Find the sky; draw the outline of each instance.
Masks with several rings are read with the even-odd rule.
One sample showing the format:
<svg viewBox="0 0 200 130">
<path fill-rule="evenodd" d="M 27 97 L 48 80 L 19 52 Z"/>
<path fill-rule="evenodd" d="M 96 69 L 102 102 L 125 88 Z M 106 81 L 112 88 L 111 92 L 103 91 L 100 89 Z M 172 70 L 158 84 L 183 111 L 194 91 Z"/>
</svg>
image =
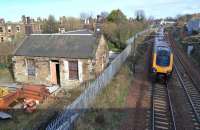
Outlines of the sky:
<svg viewBox="0 0 200 130">
<path fill-rule="evenodd" d="M 135 17 L 135 10 L 144 10 L 147 17 L 152 16 L 155 18 L 176 17 L 179 14 L 183 14 L 200 13 L 200 0 L 0 0 L 0 18 L 4 18 L 7 21 L 19 21 L 23 14 L 30 16 L 34 18 L 40 17 L 45 18 L 50 14 L 54 15 L 57 19 L 61 16 L 70 16 L 79 17 L 81 12 L 89 13 L 95 16 L 103 11 L 109 12 L 114 9 L 120 9 L 129 17 Z"/>
</svg>

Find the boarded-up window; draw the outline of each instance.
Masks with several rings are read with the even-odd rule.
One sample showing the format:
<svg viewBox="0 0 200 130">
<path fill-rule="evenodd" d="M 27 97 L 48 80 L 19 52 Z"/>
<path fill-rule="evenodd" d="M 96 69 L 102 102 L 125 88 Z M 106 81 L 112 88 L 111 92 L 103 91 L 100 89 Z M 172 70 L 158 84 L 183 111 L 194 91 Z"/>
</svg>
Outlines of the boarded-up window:
<svg viewBox="0 0 200 130">
<path fill-rule="evenodd" d="M 27 66 L 28 76 L 35 76 L 35 63 L 33 59 L 28 59 L 27 62 Z"/>
<path fill-rule="evenodd" d="M 79 79 L 78 72 L 78 61 L 69 61 L 69 79 L 72 80 L 78 80 Z"/>
</svg>

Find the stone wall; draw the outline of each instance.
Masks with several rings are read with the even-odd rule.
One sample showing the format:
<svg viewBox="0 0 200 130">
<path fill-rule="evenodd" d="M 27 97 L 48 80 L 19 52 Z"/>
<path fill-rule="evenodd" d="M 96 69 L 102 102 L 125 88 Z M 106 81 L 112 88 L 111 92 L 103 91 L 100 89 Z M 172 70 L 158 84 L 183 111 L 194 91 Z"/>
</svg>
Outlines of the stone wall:
<svg viewBox="0 0 200 130">
<path fill-rule="evenodd" d="M 60 62 L 60 66 L 61 86 L 64 86 L 68 88 L 74 88 L 72 87 L 78 86 L 82 83 L 87 81 L 92 78 L 89 73 L 89 67 L 91 63 L 90 64 L 90 60 L 86 59 L 78 59 L 78 63 L 79 79 L 77 80 L 69 80 L 69 76 L 68 63 L 69 60 L 77 60 L 75 59 L 61 59 Z"/>
<path fill-rule="evenodd" d="M 49 62 L 49 58 L 36 58 L 20 56 L 16 56 L 12 58 L 14 62 L 13 68 L 15 80 L 18 82 L 25 83 L 42 84 L 48 85 L 51 84 L 50 79 L 50 71 Z M 32 76 L 28 76 L 27 67 L 27 59 L 34 59 L 35 63 L 35 67 L 36 71 L 35 71 L 36 73 L 34 77 Z"/>
<path fill-rule="evenodd" d="M 38 84 L 51 85 L 51 72 L 50 65 L 52 60 L 57 61 L 58 61 L 59 66 L 60 70 L 60 85 L 64 87 L 71 88 L 75 86 L 79 86 L 80 84 L 92 79 L 96 77 L 104 70 L 107 65 L 108 61 L 108 47 L 105 39 L 103 35 L 102 35 L 99 40 L 99 46 L 97 47 L 96 54 L 94 59 L 74 59 L 58 58 L 38 57 L 13 56 L 13 67 L 15 80 L 18 82 L 25 83 Z M 78 71 L 79 79 L 75 80 L 69 80 L 69 72 L 68 61 L 70 61 L 71 60 L 78 60 Z M 34 59 L 35 65 L 35 76 L 28 76 L 27 65 L 27 59 Z"/>
<path fill-rule="evenodd" d="M 76 59 L 69 59 L 59 58 L 61 59 L 56 58 L 50 59 L 52 58 L 38 57 L 30 57 L 18 56 L 14 56 L 13 59 L 13 66 L 14 76 L 16 81 L 22 83 L 41 84 L 47 85 L 51 85 L 51 79 L 50 64 L 51 60 L 57 60 L 59 61 L 60 69 L 60 76 L 61 86 L 69 88 L 69 89 L 79 85 L 82 83 L 94 78 L 92 72 L 90 74 L 90 70 L 89 70 L 92 63 L 91 60 L 87 59 L 78 59 L 79 69 L 79 80 L 69 80 L 69 76 L 68 63 L 69 60 L 78 60 Z M 28 76 L 27 67 L 27 59 L 34 59 L 35 62 L 36 74 L 33 78 L 33 76 Z"/>
</svg>

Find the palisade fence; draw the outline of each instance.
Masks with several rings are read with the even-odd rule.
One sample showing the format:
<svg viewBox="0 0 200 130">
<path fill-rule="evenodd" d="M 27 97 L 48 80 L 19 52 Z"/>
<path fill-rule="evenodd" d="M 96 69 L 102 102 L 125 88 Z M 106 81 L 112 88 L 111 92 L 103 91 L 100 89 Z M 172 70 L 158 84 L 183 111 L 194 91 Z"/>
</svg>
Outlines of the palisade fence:
<svg viewBox="0 0 200 130">
<path fill-rule="evenodd" d="M 80 114 L 88 109 L 89 109 L 89 105 L 101 91 L 112 79 L 114 76 L 119 70 L 121 66 L 125 61 L 127 58 L 131 53 L 134 42 L 134 39 L 138 37 L 137 36 L 141 35 L 149 31 L 151 29 L 149 29 L 142 32 L 136 34 L 135 37 L 133 37 L 128 40 L 127 41 L 127 46 L 111 63 L 97 79 L 88 86 L 86 90 L 70 105 L 64 108 L 64 111 L 59 114 L 58 114 L 57 118 L 50 123 L 46 128 L 46 130 L 70 130 L 74 128 L 74 124 L 75 122 L 78 118 Z"/>
</svg>

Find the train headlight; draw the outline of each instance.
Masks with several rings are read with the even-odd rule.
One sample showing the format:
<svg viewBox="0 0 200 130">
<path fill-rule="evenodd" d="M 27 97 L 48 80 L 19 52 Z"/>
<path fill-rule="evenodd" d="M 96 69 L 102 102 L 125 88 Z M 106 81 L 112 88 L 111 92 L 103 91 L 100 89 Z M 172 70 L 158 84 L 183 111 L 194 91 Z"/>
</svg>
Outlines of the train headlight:
<svg viewBox="0 0 200 130">
<path fill-rule="evenodd" d="M 157 72 L 156 68 L 152 68 L 152 72 L 155 73 Z"/>
</svg>

